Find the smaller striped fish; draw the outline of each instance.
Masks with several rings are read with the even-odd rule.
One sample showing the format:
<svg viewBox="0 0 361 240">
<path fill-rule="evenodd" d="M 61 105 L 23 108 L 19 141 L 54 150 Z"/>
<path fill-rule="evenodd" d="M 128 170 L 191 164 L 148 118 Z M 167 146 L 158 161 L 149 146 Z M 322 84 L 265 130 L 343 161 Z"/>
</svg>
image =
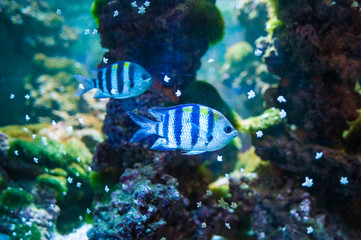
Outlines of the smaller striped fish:
<svg viewBox="0 0 361 240">
<path fill-rule="evenodd" d="M 152 77 L 144 68 L 139 65 L 135 63 L 129 62 L 118 62 L 113 64 L 97 70 L 97 77 L 93 79 L 88 78 L 84 76 L 78 75 L 73 76 L 79 81 L 79 86 L 74 96 L 77 97 L 82 95 L 88 91 L 94 88 L 99 89 L 94 96 L 95 99 L 102 98 L 110 98 L 121 99 L 133 97 L 138 96 L 145 92 L 151 85 L 153 81 Z"/>
<path fill-rule="evenodd" d="M 137 142 L 150 135 L 157 135 L 159 137 L 150 149 L 159 151 L 180 149 L 186 152 L 185 155 L 193 155 L 202 153 L 208 151 L 214 151 L 224 147 L 235 137 L 237 136 L 237 132 L 230 122 L 219 112 L 211 108 L 202 105 L 194 104 L 186 104 L 168 108 L 161 108 L 149 109 L 148 111 L 157 121 L 152 121 L 129 111 L 127 113 L 135 123 L 141 127 L 133 136 L 130 142 Z"/>
</svg>

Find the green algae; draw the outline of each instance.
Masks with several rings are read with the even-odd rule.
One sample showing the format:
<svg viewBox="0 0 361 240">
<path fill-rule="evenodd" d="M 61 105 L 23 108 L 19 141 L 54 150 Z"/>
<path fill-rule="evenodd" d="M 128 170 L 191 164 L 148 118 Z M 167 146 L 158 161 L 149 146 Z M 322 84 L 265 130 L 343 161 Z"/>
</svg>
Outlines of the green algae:
<svg viewBox="0 0 361 240">
<path fill-rule="evenodd" d="M 184 18 L 182 22 L 187 28 L 186 33 L 196 38 L 206 38 L 210 45 L 214 45 L 223 39 L 225 32 L 225 24 L 221 13 L 215 4 L 207 0 L 189 0 L 185 2 L 187 8 L 191 9 L 191 13 Z"/>
<path fill-rule="evenodd" d="M 105 185 L 106 187 L 107 185 L 110 189 L 113 185 L 117 184 L 118 180 L 119 177 L 116 169 L 110 167 L 100 172 L 94 171 L 91 172 L 89 178 L 92 189 L 97 192 L 104 192 Z"/>
<path fill-rule="evenodd" d="M 39 186 L 45 186 L 52 190 L 56 195 L 56 198 L 59 198 L 65 191 L 65 193 L 68 191 L 67 184 L 65 177 L 59 176 L 55 176 L 47 174 L 42 174 L 38 176 L 36 181 Z"/>
<path fill-rule="evenodd" d="M 258 172 L 258 170 L 262 165 L 267 164 L 266 162 L 262 161 L 260 157 L 255 153 L 255 148 L 252 146 L 251 148 L 244 152 L 238 154 L 238 158 L 234 168 L 235 169 L 239 170 L 242 169 L 246 172 L 250 172 L 248 173 L 254 172 Z"/>
<path fill-rule="evenodd" d="M 271 108 L 269 109 L 268 109 L 262 114 L 258 116 L 248 118 L 243 120 L 244 119 L 239 119 L 239 124 L 237 125 L 241 126 L 236 130 L 238 130 L 242 132 L 247 132 L 253 135 L 256 131 L 261 130 L 265 130 L 273 126 L 280 124 L 284 121 L 280 116 L 280 110 L 276 108 Z"/>
<path fill-rule="evenodd" d="M 92 5 L 91 8 L 91 13 L 97 24 L 99 25 L 99 18 L 102 12 L 103 8 L 110 0 L 95 0 Z"/>
<path fill-rule="evenodd" d="M 17 125 L 11 125 L 5 126 L 0 128 L 0 132 L 1 132 L 5 133 L 8 137 L 13 138 L 20 139 L 26 141 L 31 141 L 32 139 L 32 134 L 36 134 L 41 130 L 48 127 L 50 125 L 48 124 L 38 123 L 40 124 Z M 24 132 L 24 128 L 28 130 Z"/>
<path fill-rule="evenodd" d="M 0 199 L 0 201 L 1 205 L 10 208 L 14 209 L 23 208 L 29 205 L 33 202 L 33 198 L 32 195 L 25 190 L 21 188 L 18 188 L 10 187 L 5 190 L 1 192 Z"/>
<path fill-rule="evenodd" d="M 254 59 L 254 53 L 253 55 L 254 50 L 252 46 L 249 43 L 245 42 L 238 42 L 227 49 L 225 56 L 226 61 L 235 65 L 242 64 L 244 64 Z"/>
<path fill-rule="evenodd" d="M 16 233 L 14 234 L 13 234 L 11 239 L 18 240 L 22 239 L 35 240 L 40 240 L 41 238 L 41 234 L 39 229 L 37 225 L 33 223 L 32 222 L 31 226 L 24 224 L 23 224 L 19 223 L 21 224 L 16 224 L 13 233 Z"/>
<path fill-rule="evenodd" d="M 45 145 L 41 138 L 37 137 L 32 142 L 28 142 L 20 139 L 12 139 L 8 142 L 10 147 L 8 153 L 8 154 L 11 159 L 19 160 L 33 165 L 35 156 L 38 160 L 38 165 L 52 169 L 57 168 L 67 169 L 68 166 L 73 162 L 77 162 L 78 158 L 83 159 L 83 163 L 81 165 L 85 168 L 87 164 L 91 164 L 91 155 L 89 151 L 86 147 L 81 141 L 74 139 L 70 140 L 64 144 L 60 142 L 51 139 L 47 139 Z M 18 155 L 14 154 L 17 150 Z"/>
<path fill-rule="evenodd" d="M 68 175 L 66 171 L 60 168 L 57 168 L 50 170 L 50 173 L 55 176 L 63 177 L 67 177 L 67 175 Z"/>
</svg>

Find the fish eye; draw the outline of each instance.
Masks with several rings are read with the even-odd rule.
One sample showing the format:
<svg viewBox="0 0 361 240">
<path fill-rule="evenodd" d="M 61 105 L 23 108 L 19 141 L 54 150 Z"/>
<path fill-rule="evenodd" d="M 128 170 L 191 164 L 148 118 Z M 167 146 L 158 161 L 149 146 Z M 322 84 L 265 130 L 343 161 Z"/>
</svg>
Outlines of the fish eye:
<svg viewBox="0 0 361 240">
<path fill-rule="evenodd" d="M 228 126 L 224 128 L 224 132 L 227 134 L 231 133 L 232 131 L 232 127 Z"/>
<path fill-rule="evenodd" d="M 143 80 L 147 80 L 148 79 L 148 75 L 144 73 L 144 75 L 143 73 L 141 77 L 142 79 Z"/>
</svg>

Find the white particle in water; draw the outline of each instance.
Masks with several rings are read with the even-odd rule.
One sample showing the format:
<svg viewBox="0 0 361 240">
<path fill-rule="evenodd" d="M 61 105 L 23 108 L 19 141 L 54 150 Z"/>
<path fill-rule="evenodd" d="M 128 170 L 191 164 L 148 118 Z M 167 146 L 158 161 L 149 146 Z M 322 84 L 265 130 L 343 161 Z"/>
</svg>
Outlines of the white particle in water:
<svg viewBox="0 0 361 240">
<path fill-rule="evenodd" d="M 164 82 L 169 83 L 170 78 L 166 75 L 165 74 L 164 81 Z"/>
<path fill-rule="evenodd" d="M 175 94 L 176 94 L 177 97 L 180 97 L 181 95 L 181 91 L 179 90 L 177 90 Z"/>
<path fill-rule="evenodd" d="M 248 99 L 251 99 L 255 97 L 256 95 L 254 91 L 252 90 L 251 90 L 246 94 L 248 95 Z"/>
<path fill-rule="evenodd" d="M 263 136 L 263 132 L 260 130 L 259 129 L 256 133 L 257 138 L 261 138 Z"/>
</svg>

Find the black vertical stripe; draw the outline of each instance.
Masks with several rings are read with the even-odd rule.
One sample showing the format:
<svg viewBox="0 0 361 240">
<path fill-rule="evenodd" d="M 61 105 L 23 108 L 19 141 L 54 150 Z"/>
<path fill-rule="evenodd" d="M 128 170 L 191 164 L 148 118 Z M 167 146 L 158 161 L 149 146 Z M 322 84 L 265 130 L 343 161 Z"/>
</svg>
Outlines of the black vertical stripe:
<svg viewBox="0 0 361 240">
<path fill-rule="evenodd" d="M 206 142 L 207 146 L 213 139 L 213 131 L 214 121 L 214 117 L 213 110 L 211 109 L 209 109 L 208 114 L 209 112 L 208 116 L 208 120 L 207 135 L 207 144 Z"/>
<path fill-rule="evenodd" d="M 199 136 L 200 129 L 199 131 L 200 123 L 200 108 L 198 105 L 194 105 L 192 109 L 191 120 L 192 125 L 191 126 L 191 144 L 193 148 L 197 143 Z"/>
<path fill-rule="evenodd" d="M 121 94 L 123 91 L 124 86 L 123 75 L 123 64 L 118 64 L 117 71 L 117 76 L 118 90 L 118 94 Z"/>
<path fill-rule="evenodd" d="M 106 83 L 108 92 L 111 93 L 112 87 L 111 83 L 111 79 L 112 65 L 111 65 L 107 67 L 106 70 Z"/>
<path fill-rule="evenodd" d="M 179 107 L 175 109 L 175 116 L 174 129 L 174 133 L 177 147 L 178 145 L 178 148 L 181 144 L 181 140 L 182 126 L 182 121 L 183 109 L 180 107 Z"/>
<path fill-rule="evenodd" d="M 134 64 L 132 63 L 130 63 L 129 68 L 129 75 L 128 73 L 129 77 L 130 84 L 129 86 L 130 90 L 133 88 L 134 84 Z"/>
<path fill-rule="evenodd" d="M 163 131 L 163 135 L 167 143 L 169 140 L 168 135 L 168 131 L 169 117 L 169 113 L 167 112 L 164 117 Z"/>
<path fill-rule="evenodd" d="M 94 89 L 95 88 L 97 87 L 96 83 L 97 79 L 95 78 L 91 80 L 93 80 Z"/>
<path fill-rule="evenodd" d="M 103 86 L 102 75 L 103 77 L 103 70 L 99 70 L 97 75 L 97 79 L 99 87 L 99 88 L 102 92 L 104 91 Z"/>
</svg>

